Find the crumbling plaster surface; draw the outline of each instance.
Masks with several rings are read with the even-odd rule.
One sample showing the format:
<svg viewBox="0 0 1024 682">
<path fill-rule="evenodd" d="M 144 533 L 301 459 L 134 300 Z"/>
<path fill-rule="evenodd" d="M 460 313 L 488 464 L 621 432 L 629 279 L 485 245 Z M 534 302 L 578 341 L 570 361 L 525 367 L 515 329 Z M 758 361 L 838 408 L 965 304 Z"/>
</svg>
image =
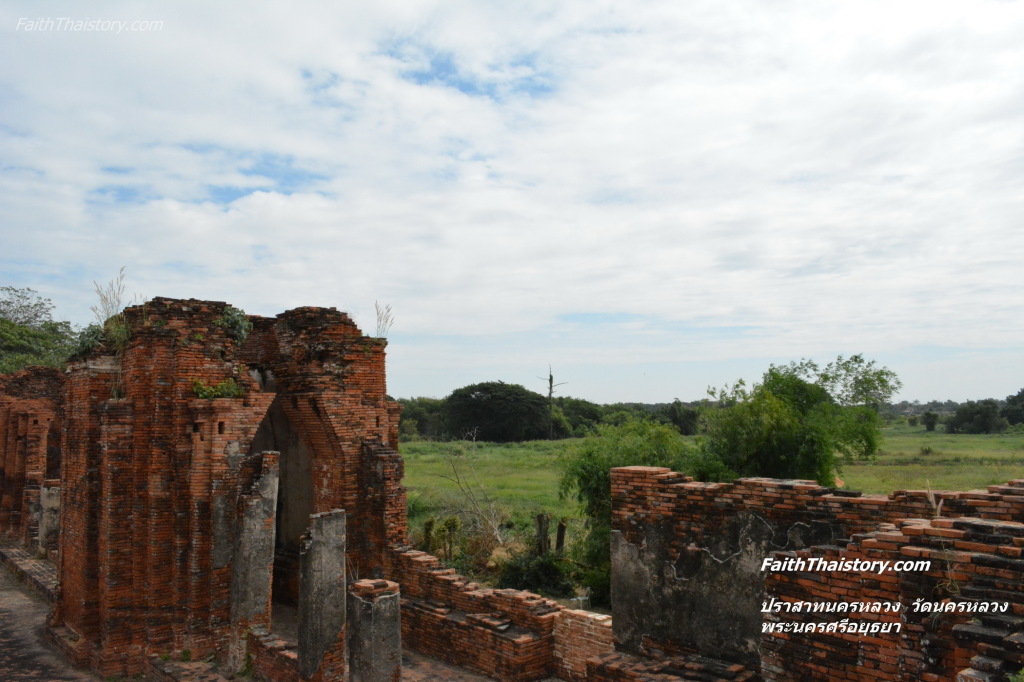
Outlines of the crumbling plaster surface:
<svg viewBox="0 0 1024 682">
<path fill-rule="evenodd" d="M 641 654 L 673 654 L 694 650 L 706 656 L 756 665 L 760 639 L 761 620 L 760 607 L 765 594 L 760 562 L 772 551 L 801 548 L 833 541 L 833 529 L 827 524 L 796 523 L 781 527 L 756 513 L 744 512 L 731 518 L 707 547 L 679 547 L 676 529 L 666 524 L 648 524 L 643 527 L 640 543 L 630 542 L 618 529 L 611 533 L 612 591 L 615 606 L 613 628 L 619 649 Z"/>
</svg>

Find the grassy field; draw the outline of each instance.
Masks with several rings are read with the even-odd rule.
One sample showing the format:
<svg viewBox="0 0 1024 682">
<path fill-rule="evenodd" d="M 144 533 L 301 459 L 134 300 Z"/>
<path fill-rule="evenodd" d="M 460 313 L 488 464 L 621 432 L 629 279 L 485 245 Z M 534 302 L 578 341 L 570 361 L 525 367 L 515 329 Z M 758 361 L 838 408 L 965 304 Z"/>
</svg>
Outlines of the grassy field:
<svg viewBox="0 0 1024 682">
<path fill-rule="evenodd" d="M 844 465 L 841 475 L 848 489 L 872 493 L 885 493 L 901 489 L 966 490 L 982 488 L 1016 478 L 1024 478 L 1024 432 L 984 435 L 950 435 L 940 431 L 928 432 L 922 427 L 910 427 L 905 425 L 883 429 L 882 451 L 875 460 Z"/>
<path fill-rule="evenodd" d="M 558 493 L 560 470 L 558 461 L 570 441 L 534 441 L 525 443 L 505 444 L 460 442 L 450 443 L 418 442 L 403 443 L 400 447 L 406 466 L 405 485 L 408 490 L 410 521 L 415 528 L 428 516 L 444 516 L 472 504 L 454 481 L 453 463 L 465 483 L 479 500 L 490 499 L 515 526 L 528 528 L 534 515 L 543 512 L 557 518 L 578 516 L 573 501 L 560 499 Z"/>
<path fill-rule="evenodd" d="M 453 463 L 481 500 L 485 493 L 516 527 L 529 528 L 533 516 L 543 511 L 555 518 L 578 518 L 575 503 L 558 497 L 559 458 L 574 440 L 538 441 L 516 444 L 411 442 L 402 444 L 400 448 L 406 462 L 405 484 L 409 491 L 410 519 L 414 527 L 430 516 L 443 516 L 468 504 L 467 498 L 453 481 Z M 844 465 L 840 475 L 848 489 L 874 493 L 886 493 L 899 489 L 967 490 L 1024 477 L 1024 433 L 992 435 L 950 435 L 902 425 L 883 430 L 882 452 L 875 460 Z"/>
</svg>

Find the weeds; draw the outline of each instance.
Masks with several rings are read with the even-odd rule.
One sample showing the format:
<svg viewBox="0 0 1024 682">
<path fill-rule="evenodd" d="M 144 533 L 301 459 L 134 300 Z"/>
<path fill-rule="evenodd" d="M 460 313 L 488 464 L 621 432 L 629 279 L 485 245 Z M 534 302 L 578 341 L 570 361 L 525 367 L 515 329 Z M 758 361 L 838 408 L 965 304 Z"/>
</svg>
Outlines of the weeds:
<svg viewBox="0 0 1024 682">
<path fill-rule="evenodd" d="M 234 378 L 229 378 L 213 386 L 211 386 L 198 379 L 193 379 L 191 383 L 191 389 L 194 395 L 202 399 L 231 398 L 236 398 L 243 397 L 245 393 L 244 387 L 238 384 Z"/>
<path fill-rule="evenodd" d="M 379 303 L 375 301 L 376 321 L 376 338 L 385 338 L 394 322 L 393 314 L 391 305 L 387 304 L 382 307 Z"/>
<path fill-rule="evenodd" d="M 247 339 L 253 328 L 253 324 L 244 310 L 229 305 L 225 307 L 222 316 L 213 323 L 223 328 L 238 344 L 242 344 Z"/>
<path fill-rule="evenodd" d="M 435 474 L 456 485 L 461 494 L 463 505 L 457 510 L 460 514 L 473 516 L 494 539 L 496 545 L 503 544 L 501 529 L 503 516 L 480 482 L 470 455 L 476 448 L 475 432 L 468 435 L 470 446 L 459 451 L 454 447 L 448 448 L 444 452 L 451 474 Z"/>
</svg>

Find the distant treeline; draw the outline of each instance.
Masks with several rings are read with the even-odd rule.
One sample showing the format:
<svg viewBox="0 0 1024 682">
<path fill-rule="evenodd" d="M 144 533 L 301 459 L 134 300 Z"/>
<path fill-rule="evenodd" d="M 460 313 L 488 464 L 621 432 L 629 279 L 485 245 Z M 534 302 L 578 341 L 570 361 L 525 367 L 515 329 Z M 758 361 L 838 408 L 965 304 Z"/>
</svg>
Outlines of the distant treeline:
<svg viewBox="0 0 1024 682">
<path fill-rule="evenodd" d="M 582 437 L 594 433 L 598 424 L 620 424 L 635 419 L 651 420 L 672 425 L 685 435 L 694 435 L 697 431 L 699 419 L 698 403 L 686 403 L 676 400 L 671 403 L 617 403 L 604 405 L 573 397 L 555 397 L 551 400 L 522 386 L 498 381 L 476 384 L 458 389 L 445 398 L 398 398 L 403 407 L 400 423 L 400 437 L 404 440 L 422 439 L 443 440 L 474 438 L 487 441 L 501 442 Z"/>
<path fill-rule="evenodd" d="M 708 399 L 690 402 L 675 400 L 670 403 L 623 403 L 601 404 L 574 397 L 547 397 L 518 385 L 496 381 L 470 385 L 456 390 L 445 398 L 398 398 L 403 407 L 400 423 L 401 440 L 458 440 L 472 438 L 483 441 L 502 442 L 583 437 L 595 433 L 599 424 L 619 425 L 631 420 L 640 419 L 671 425 L 684 435 L 697 435 L 701 427 L 701 409 L 712 409 L 718 403 Z M 1024 422 L 1024 388 L 1018 393 L 1003 400 L 991 399 L 961 403 L 953 401 L 904 401 L 882 405 L 879 411 L 886 421 L 904 421 L 933 431 L 940 423 L 948 433 L 994 433 Z"/>
</svg>

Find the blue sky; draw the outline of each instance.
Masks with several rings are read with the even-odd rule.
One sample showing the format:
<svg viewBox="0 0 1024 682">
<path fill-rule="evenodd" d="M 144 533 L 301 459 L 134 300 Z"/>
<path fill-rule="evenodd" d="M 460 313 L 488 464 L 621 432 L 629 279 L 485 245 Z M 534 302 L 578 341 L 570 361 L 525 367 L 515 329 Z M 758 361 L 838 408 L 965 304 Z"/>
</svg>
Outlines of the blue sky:
<svg viewBox="0 0 1024 682">
<path fill-rule="evenodd" d="M 1024 387 L 1024 1 L 823 3 L 814 1 L 448 2 L 312 3 L 137 3 L 6 2 L 0 10 L 0 283 L 35 288 L 56 302 L 58 316 L 87 324 L 95 281 L 106 282 L 126 265 L 128 288 L 137 295 L 221 299 L 260 315 L 304 305 L 336 306 L 373 333 L 375 301 L 392 304 L 396 321 L 389 335 L 389 391 L 395 396 L 442 396 L 470 382 L 500 379 L 543 391 L 549 364 L 564 393 L 603 402 L 700 399 L 708 386 L 757 377 L 771 363 L 863 353 L 898 372 L 908 400 L 1002 398 Z M 97 20 L 94 30 L 67 31 L 60 19 Z"/>
</svg>

